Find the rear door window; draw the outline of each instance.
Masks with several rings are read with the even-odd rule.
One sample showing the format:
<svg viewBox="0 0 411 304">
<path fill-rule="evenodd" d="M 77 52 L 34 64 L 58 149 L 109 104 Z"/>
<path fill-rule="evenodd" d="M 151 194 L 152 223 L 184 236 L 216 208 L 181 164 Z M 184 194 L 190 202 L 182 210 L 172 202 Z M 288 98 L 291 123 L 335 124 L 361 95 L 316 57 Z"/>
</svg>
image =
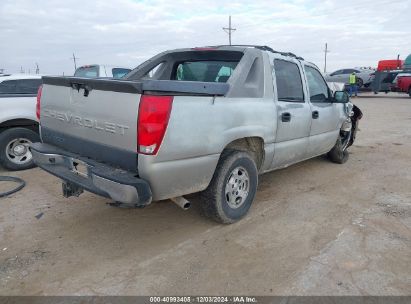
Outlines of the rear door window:
<svg viewBox="0 0 411 304">
<path fill-rule="evenodd" d="M 17 81 L 15 80 L 7 80 L 0 83 L 0 94 L 17 94 Z"/>
<path fill-rule="evenodd" d="M 40 79 L 24 79 L 20 80 L 17 80 L 17 86 L 16 90 L 18 94 L 37 94 L 38 89 L 42 82 L 42 80 Z"/>
<path fill-rule="evenodd" d="M 276 82 L 277 88 L 278 100 L 282 101 L 291 102 L 304 102 L 304 97 L 302 81 L 300 70 L 297 64 L 288 61 L 275 59 L 274 66 Z"/>
<path fill-rule="evenodd" d="M 36 95 L 39 87 L 41 85 L 42 81 L 41 79 L 20 79 L 16 80 L 7 80 L 0 83 L 0 94 L 21 94 Z"/>
<path fill-rule="evenodd" d="M 351 74 L 356 71 L 353 69 L 344 69 L 344 73 L 342 74 Z"/>
<path fill-rule="evenodd" d="M 338 70 L 336 71 L 329 75 L 332 76 L 341 75 L 343 72 L 343 70 Z"/>
<path fill-rule="evenodd" d="M 178 80 L 187 81 L 215 82 L 220 82 L 225 83 L 229 78 L 232 74 L 238 63 L 238 61 L 186 61 L 178 63 L 177 67 L 175 70 L 174 79 Z"/>
<path fill-rule="evenodd" d="M 80 77 L 91 78 L 95 78 L 99 77 L 99 67 L 97 66 L 82 66 L 84 67 L 79 67 L 75 72 L 74 76 Z"/>
</svg>

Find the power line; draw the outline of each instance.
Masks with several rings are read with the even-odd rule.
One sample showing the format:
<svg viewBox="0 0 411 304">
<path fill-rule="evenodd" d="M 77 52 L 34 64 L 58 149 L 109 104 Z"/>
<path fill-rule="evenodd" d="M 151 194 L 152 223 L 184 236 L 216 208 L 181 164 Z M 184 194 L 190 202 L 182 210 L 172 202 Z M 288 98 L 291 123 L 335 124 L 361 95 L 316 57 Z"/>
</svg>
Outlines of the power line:
<svg viewBox="0 0 411 304">
<path fill-rule="evenodd" d="M 228 32 L 229 38 L 229 45 L 231 45 L 231 36 L 232 32 L 236 31 L 236 29 L 231 27 L 231 14 L 229 17 L 229 26 L 228 28 L 224 27 L 222 28 L 227 34 Z"/>
<path fill-rule="evenodd" d="M 327 53 L 331 52 L 328 49 L 328 45 L 329 44 L 325 43 L 324 56 L 324 74 L 326 73 L 327 63 Z"/>
</svg>

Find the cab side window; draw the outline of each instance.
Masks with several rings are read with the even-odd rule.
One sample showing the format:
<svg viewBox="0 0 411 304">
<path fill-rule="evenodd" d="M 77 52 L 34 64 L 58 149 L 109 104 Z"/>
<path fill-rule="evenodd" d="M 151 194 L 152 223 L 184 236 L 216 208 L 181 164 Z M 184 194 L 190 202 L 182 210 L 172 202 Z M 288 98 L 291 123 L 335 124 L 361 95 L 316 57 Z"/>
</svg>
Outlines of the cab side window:
<svg viewBox="0 0 411 304">
<path fill-rule="evenodd" d="M 302 81 L 301 77 L 300 70 L 297 64 L 288 61 L 276 59 L 274 62 L 274 66 L 278 98 L 279 101 L 294 102 L 304 102 L 304 97 Z"/>
<path fill-rule="evenodd" d="M 308 84 L 310 99 L 311 103 L 329 102 L 329 90 L 327 85 L 323 78 L 318 70 L 309 66 L 304 66 L 304 67 L 306 74 Z"/>
</svg>

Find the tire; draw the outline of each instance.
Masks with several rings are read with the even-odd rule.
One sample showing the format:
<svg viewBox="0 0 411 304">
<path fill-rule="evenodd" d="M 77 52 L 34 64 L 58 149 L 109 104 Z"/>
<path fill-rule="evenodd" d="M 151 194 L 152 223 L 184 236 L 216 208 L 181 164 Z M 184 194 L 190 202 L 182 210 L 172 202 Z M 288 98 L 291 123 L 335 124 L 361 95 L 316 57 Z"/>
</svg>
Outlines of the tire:
<svg viewBox="0 0 411 304">
<path fill-rule="evenodd" d="M 340 136 L 339 136 L 335 145 L 328 153 L 328 156 L 331 161 L 335 163 L 342 164 L 343 164 L 348 161 L 349 155 L 349 154 L 346 148 L 343 147 L 342 137 Z"/>
<path fill-rule="evenodd" d="M 234 151 L 230 150 L 223 153 L 218 164 L 213 177 L 207 189 L 201 193 L 202 207 L 205 215 L 220 223 L 227 224 L 233 223 L 244 217 L 247 213 L 254 199 L 256 193 L 258 182 L 258 171 L 254 160 L 249 153 L 240 151 Z"/>
<path fill-rule="evenodd" d="M 28 146 L 31 143 L 40 141 L 39 135 L 35 132 L 29 129 L 21 127 L 16 127 L 7 129 L 0 134 L 0 164 L 6 169 L 15 171 L 29 169 L 35 166 L 33 161 L 31 152 L 29 151 Z"/>
<path fill-rule="evenodd" d="M 411 97 L 411 86 L 408 91 L 409 97 Z"/>
<path fill-rule="evenodd" d="M 358 87 L 358 89 L 362 88 L 363 84 L 363 80 L 360 78 L 358 78 L 356 82 Z"/>
</svg>

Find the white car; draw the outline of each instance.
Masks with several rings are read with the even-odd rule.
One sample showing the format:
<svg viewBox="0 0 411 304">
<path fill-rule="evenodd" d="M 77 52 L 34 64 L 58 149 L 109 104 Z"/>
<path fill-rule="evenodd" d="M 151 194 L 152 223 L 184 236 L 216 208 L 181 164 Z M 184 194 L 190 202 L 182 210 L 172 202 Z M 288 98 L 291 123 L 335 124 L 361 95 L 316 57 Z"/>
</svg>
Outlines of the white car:
<svg viewBox="0 0 411 304">
<path fill-rule="evenodd" d="M 80 67 L 75 70 L 74 76 L 78 77 L 93 78 L 114 78 L 118 79 L 121 78 L 131 71 L 131 69 L 130 68 L 115 66 L 103 65 L 93 64 L 91 65 L 85 65 Z"/>
<path fill-rule="evenodd" d="M 29 144 L 33 142 L 39 141 L 38 128 L 38 120 L 36 116 L 36 98 L 38 89 L 42 82 L 41 75 L 13 74 L 0 74 L 0 165 L 5 168 L 11 170 L 19 170 L 28 169 L 34 166 L 31 153 L 29 149 Z"/>
<path fill-rule="evenodd" d="M 375 75 L 375 70 L 373 69 L 357 68 L 353 69 L 351 68 L 349 69 L 344 69 L 338 70 L 326 75 L 325 78 L 327 82 L 334 82 L 345 83 L 347 86 L 349 83 L 349 78 L 352 73 L 355 73 L 357 81 L 357 84 L 359 88 L 364 87 L 369 87 L 373 80 Z"/>
</svg>

